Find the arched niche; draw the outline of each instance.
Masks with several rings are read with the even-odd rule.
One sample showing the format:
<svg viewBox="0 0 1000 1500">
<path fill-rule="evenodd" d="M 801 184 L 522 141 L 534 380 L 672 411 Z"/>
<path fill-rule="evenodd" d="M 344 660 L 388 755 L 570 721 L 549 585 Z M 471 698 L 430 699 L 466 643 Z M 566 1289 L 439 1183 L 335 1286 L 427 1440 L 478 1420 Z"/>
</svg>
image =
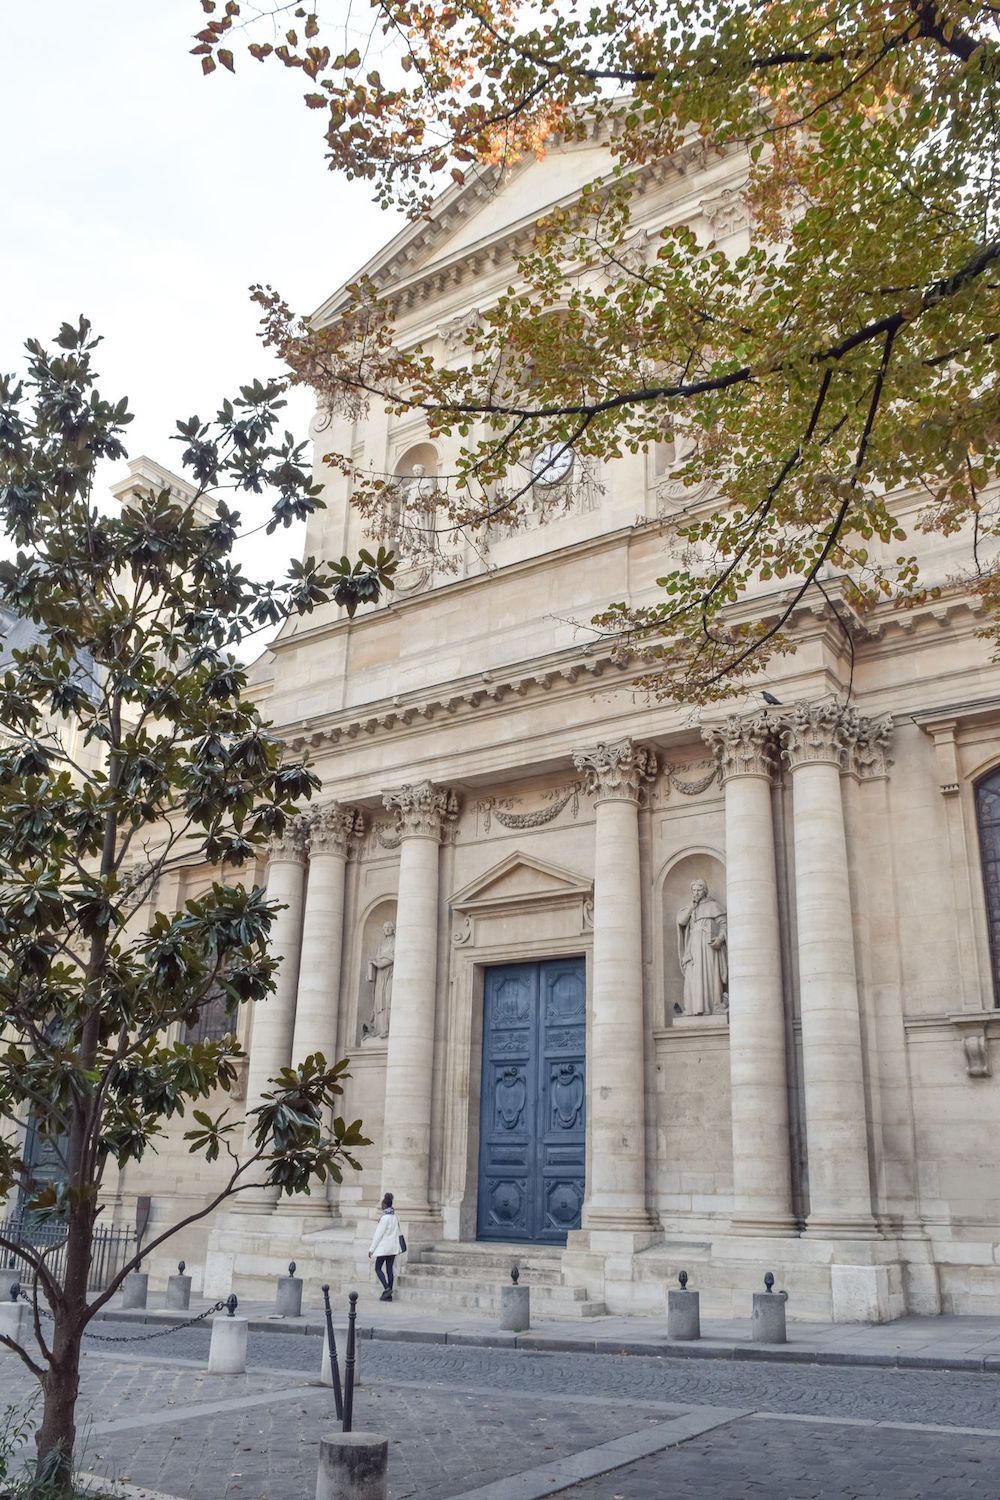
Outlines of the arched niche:
<svg viewBox="0 0 1000 1500">
<path fill-rule="evenodd" d="M 436 448 L 432 443 L 424 441 L 409 446 L 400 456 L 394 467 L 394 476 L 403 483 L 416 476 L 416 469 L 422 469 L 424 476 L 434 478 L 438 476 L 439 456 Z"/>
<path fill-rule="evenodd" d="M 364 920 L 360 948 L 360 964 L 356 1029 L 356 1041 L 359 1046 L 385 1047 L 387 1043 L 393 972 L 395 923 L 397 904 L 394 899 L 385 899 L 372 906 Z"/>
<path fill-rule="evenodd" d="M 407 447 L 397 460 L 393 469 L 394 483 L 392 503 L 388 510 L 384 539 L 402 562 L 395 578 L 397 596 L 415 592 L 428 582 L 433 559 L 438 549 L 433 517 L 439 494 L 439 456 L 434 444 L 423 441 Z"/>
<path fill-rule="evenodd" d="M 668 867 L 661 880 L 660 895 L 663 941 L 663 965 L 665 1016 L 668 1025 L 684 1015 L 684 982 L 679 953 L 677 919 L 678 912 L 691 904 L 691 884 L 698 879 L 705 880 L 710 895 L 724 910 L 726 905 L 726 884 L 725 867 L 720 857 L 707 849 L 696 849 L 678 856 Z"/>
</svg>

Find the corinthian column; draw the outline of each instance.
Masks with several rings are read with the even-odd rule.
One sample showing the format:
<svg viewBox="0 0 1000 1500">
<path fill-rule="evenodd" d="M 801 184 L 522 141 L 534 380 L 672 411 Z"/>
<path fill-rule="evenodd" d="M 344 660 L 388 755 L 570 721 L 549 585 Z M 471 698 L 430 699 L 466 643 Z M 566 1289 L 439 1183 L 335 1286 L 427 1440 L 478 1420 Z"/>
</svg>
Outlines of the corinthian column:
<svg viewBox="0 0 1000 1500">
<path fill-rule="evenodd" d="M 650 751 L 627 740 L 601 743 L 573 754 L 574 766 L 586 774 L 595 802 L 594 934 L 592 972 L 592 1020 L 589 1052 L 590 1174 L 582 1223 L 586 1229 L 641 1231 L 650 1229 L 645 1186 L 645 1032 L 643 1006 L 638 806 L 641 783 L 656 774 L 656 760 Z"/>
<path fill-rule="evenodd" d="M 405 786 L 384 795 L 384 806 L 397 812 L 401 837 L 392 1000 L 389 1025 L 383 1141 L 383 1189 L 394 1193 L 396 1207 L 406 1220 L 430 1219 L 429 1179 L 439 902 L 439 850 L 444 827 L 459 814 L 455 793 L 426 781 Z"/>
<path fill-rule="evenodd" d="M 293 1062 L 298 1063 L 312 1053 L 321 1052 L 329 1064 L 336 1059 L 343 936 L 345 870 L 350 837 L 363 830 L 363 815 L 355 809 L 332 802 L 320 809 L 309 830 L 309 869 L 303 923 L 298 988 L 292 1049 Z"/>
<path fill-rule="evenodd" d="M 267 879 L 267 898 L 282 905 L 271 926 L 269 947 L 272 956 L 278 960 L 275 991 L 266 999 L 253 1005 L 246 1093 L 247 1145 L 255 1123 L 248 1113 L 262 1102 L 269 1080 L 290 1064 L 300 955 L 304 878 L 308 824 L 303 816 L 289 822 L 284 835 L 270 843 Z M 279 1196 L 278 1188 L 264 1188 L 241 1195 L 236 1206 L 250 1212 L 273 1206 Z"/>
<path fill-rule="evenodd" d="M 729 1012 L 734 1204 L 733 1228 L 741 1233 L 784 1234 L 793 1231 L 786 1048 L 776 867 L 771 800 L 771 782 L 776 752 L 773 726 L 766 714 L 729 717 L 722 726 L 705 732 L 705 739 L 717 751 L 725 792 L 726 895 L 729 955 Z"/>
<path fill-rule="evenodd" d="M 809 1233 L 856 1237 L 874 1235 L 860 1020 L 846 840 L 840 778 L 857 739 L 861 722 L 855 712 L 835 705 L 797 704 L 785 713 L 781 736 L 786 761 L 792 772 L 796 896 L 804 1086 L 809 1178 Z"/>
</svg>

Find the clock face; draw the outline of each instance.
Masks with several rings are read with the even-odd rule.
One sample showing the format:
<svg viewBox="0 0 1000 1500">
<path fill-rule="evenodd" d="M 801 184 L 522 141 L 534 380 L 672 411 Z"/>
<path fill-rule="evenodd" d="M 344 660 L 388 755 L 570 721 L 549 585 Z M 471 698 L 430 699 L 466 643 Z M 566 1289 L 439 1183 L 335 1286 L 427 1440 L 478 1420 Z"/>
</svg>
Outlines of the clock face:
<svg viewBox="0 0 1000 1500">
<path fill-rule="evenodd" d="M 557 441 L 545 445 L 537 451 L 531 460 L 530 467 L 534 483 L 547 487 L 560 483 L 567 477 L 573 466 L 573 451 Z"/>
</svg>

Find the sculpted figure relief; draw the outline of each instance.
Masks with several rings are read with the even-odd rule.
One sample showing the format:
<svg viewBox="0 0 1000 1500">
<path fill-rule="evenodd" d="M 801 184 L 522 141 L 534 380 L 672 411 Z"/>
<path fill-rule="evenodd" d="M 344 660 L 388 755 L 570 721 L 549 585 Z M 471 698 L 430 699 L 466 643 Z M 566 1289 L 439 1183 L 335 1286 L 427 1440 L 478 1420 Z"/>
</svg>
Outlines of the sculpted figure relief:
<svg viewBox="0 0 1000 1500">
<path fill-rule="evenodd" d="M 369 982 L 374 984 L 373 1004 L 371 1018 L 362 1027 L 362 1037 L 383 1039 L 388 1036 L 394 964 L 395 928 L 393 921 L 385 921 L 382 928 L 382 937 L 375 952 L 368 962 L 367 975 Z"/>
<path fill-rule="evenodd" d="M 684 1013 L 688 1015 L 709 1015 L 724 1011 L 728 976 L 726 917 L 724 909 L 710 896 L 707 883 L 698 878 L 691 884 L 691 903 L 677 913 L 678 955 L 683 975 Z"/>
</svg>

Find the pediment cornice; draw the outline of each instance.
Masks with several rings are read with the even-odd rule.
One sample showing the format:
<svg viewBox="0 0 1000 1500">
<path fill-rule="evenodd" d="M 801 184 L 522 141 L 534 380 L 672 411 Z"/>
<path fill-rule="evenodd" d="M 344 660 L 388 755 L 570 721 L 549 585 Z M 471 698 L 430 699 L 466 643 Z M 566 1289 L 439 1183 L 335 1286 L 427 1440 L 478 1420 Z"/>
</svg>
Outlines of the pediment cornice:
<svg viewBox="0 0 1000 1500">
<path fill-rule="evenodd" d="M 542 213 L 534 212 L 508 226 L 454 252 L 419 264 L 435 246 L 457 231 L 462 222 L 494 193 L 506 190 L 517 177 L 531 168 L 532 160 L 525 159 L 503 178 L 497 169 L 484 169 L 462 186 L 446 190 L 426 219 L 406 227 L 390 244 L 315 311 L 311 322 L 321 327 L 349 302 L 349 285 L 366 275 L 395 311 L 406 310 L 439 297 L 443 292 L 479 278 L 487 268 L 512 260 L 529 248 L 540 216 L 570 205 L 579 195 L 579 188 L 548 205 Z M 645 164 L 635 175 L 635 195 L 640 198 L 649 191 L 705 169 L 712 158 L 721 159 L 725 154 L 698 137 L 686 141 L 670 157 Z M 589 147 L 603 133 L 595 131 L 594 137 L 560 148 Z M 609 128 L 602 131 L 610 139 Z"/>
</svg>

